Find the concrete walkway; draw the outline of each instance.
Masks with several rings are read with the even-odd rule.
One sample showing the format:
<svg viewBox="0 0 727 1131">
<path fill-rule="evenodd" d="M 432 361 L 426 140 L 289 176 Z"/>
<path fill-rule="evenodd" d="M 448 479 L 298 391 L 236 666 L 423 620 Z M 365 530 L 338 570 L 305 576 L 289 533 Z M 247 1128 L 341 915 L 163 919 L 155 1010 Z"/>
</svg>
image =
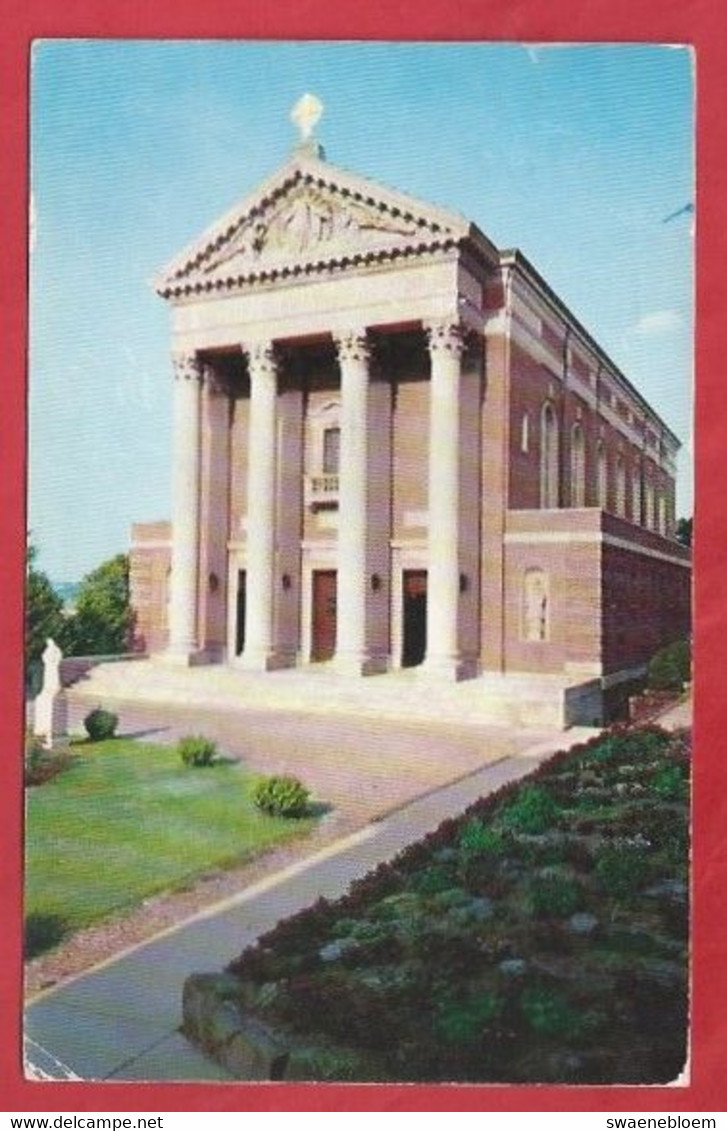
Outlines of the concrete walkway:
<svg viewBox="0 0 727 1131">
<path fill-rule="evenodd" d="M 226 1080 L 221 1068 L 203 1058 L 179 1033 L 182 985 L 190 972 L 218 972 L 261 934 L 271 929 L 280 920 L 308 906 L 321 896 L 331 899 L 342 895 L 353 881 L 438 826 L 443 819 L 459 813 L 476 799 L 532 771 L 547 755 L 583 740 L 591 732 L 574 730 L 535 744 L 426 795 L 265 880 L 144 943 L 36 998 L 26 1010 L 26 1073 L 34 1077 L 124 1080 Z"/>
</svg>

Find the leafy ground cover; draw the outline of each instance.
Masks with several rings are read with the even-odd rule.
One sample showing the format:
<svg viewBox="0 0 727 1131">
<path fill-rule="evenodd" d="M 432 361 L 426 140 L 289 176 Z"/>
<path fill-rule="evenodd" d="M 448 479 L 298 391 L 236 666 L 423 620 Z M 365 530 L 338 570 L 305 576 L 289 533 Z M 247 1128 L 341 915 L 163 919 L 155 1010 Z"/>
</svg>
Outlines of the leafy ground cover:
<svg viewBox="0 0 727 1131">
<path fill-rule="evenodd" d="M 97 743 L 85 742 L 72 745 L 70 762 L 59 776 L 27 791 L 25 892 L 26 952 L 30 957 L 59 942 L 68 932 L 90 924 L 117 910 L 135 905 L 150 894 L 182 885 L 208 870 L 228 867 L 259 851 L 310 828 L 312 819 L 287 820 L 262 813 L 251 800 L 255 781 L 236 764 L 223 760 L 202 769 L 183 765 L 177 749 L 120 738 Z"/>
<path fill-rule="evenodd" d="M 687 1010 L 689 752 L 686 738 L 649 728 L 615 731 L 552 759 L 526 780 L 483 800 L 356 884 L 341 901 L 324 902 L 280 924 L 230 966 L 241 1007 L 273 1028 L 290 1049 L 286 1078 L 308 1079 L 608 1083 L 663 1083 L 678 1077 L 686 1057 Z"/>
</svg>

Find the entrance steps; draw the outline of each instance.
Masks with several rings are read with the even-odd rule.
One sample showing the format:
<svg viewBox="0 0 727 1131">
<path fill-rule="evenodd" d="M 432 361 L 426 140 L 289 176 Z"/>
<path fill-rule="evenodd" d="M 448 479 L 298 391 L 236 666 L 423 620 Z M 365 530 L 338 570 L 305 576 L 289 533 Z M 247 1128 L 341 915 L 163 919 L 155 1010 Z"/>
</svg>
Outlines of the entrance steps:
<svg viewBox="0 0 727 1131">
<path fill-rule="evenodd" d="M 434 681 L 415 668 L 362 678 L 344 675 L 326 663 L 262 673 L 242 671 L 225 663 L 179 668 L 158 657 L 145 660 L 103 662 L 83 674 L 72 686 L 70 695 L 99 703 L 113 700 L 193 706 L 224 710 L 251 710 L 338 714 L 410 720 L 534 728 L 563 728 L 570 725 L 598 725 L 600 697 L 599 680 L 576 684 L 561 676 L 487 673 L 461 682 Z"/>
</svg>

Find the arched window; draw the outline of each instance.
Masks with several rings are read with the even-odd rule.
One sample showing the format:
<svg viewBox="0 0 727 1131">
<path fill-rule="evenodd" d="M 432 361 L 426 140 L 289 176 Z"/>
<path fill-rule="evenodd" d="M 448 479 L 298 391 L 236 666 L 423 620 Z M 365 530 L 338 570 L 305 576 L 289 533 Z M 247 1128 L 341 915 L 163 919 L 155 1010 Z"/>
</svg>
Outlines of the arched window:
<svg viewBox="0 0 727 1131">
<path fill-rule="evenodd" d="M 557 508 L 559 504 L 559 486 L 558 463 L 559 459 L 558 442 L 558 428 L 556 416 L 552 405 L 547 401 L 543 407 L 541 418 L 541 508 Z"/>
<path fill-rule="evenodd" d="M 645 526 L 649 529 L 654 529 L 655 522 L 654 501 L 654 487 L 652 483 L 647 480 L 644 486 L 645 518 Z"/>
<path fill-rule="evenodd" d="M 660 492 L 658 496 L 657 512 L 658 514 L 658 531 L 662 536 L 666 536 L 667 530 L 667 501 L 664 493 Z"/>
<path fill-rule="evenodd" d="M 623 456 L 619 455 L 617 460 L 616 475 L 616 513 L 622 517 L 626 517 L 626 470 Z"/>
<path fill-rule="evenodd" d="M 526 455 L 529 451 L 529 443 L 530 439 L 529 435 L 530 429 L 530 421 L 529 414 L 525 412 L 522 417 L 521 426 L 521 452 Z"/>
<path fill-rule="evenodd" d="M 522 613 L 521 631 L 523 640 L 530 642 L 539 642 L 546 641 L 549 636 L 549 582 L 547 573 L 538 568 L 527 569 L 523 578 Z"/>
<path fill-rule="evenodd" d="M 598 507 L 604 510 L 608 508 L 608 475 L 606 451 L 602 441 L 599 441 L 597 452 L 597 493 Z"/>
<path fill-rule="evenodd" d="M 585 446 L 583 429 L 580 423 L 574 423 L 571 434 L 571 505 L 575 507 L 584 507 L 586 494 L 585 489 Z"/>
<path fill-rule="evenodd" d="M 642 503 L 641 478 L 641 466 L 637 463 L 634 469 L 632 481 L 632 521 L 640 525 L 642 521 L 641 507 Z"/>
</svg>

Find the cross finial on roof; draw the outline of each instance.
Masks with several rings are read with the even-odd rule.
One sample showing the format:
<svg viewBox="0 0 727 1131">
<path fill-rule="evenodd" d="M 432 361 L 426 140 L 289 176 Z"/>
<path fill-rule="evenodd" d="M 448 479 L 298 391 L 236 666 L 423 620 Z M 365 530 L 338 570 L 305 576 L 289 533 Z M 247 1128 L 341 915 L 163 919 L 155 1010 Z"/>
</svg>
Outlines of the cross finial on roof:
<svg viewBox="0 0 727 1131">
<path fill-rule="evenodd" d="M 291 119 L 300 131 L 300 139 L 296 148 L 297 152 L 323 159 L 325 152 L 313 136 L 313 132 L 323 113 L 323 103 L 313 94 L 306 92 L 295 104 L 290 115 Z"/>
<path fill-rule="evenodd" d="M 291 112 L 291 119 L 299 128 L 302 142 L 308 141 L 323 113 L 323 104 L 316 96 L 310 93 L 305 93 L 296 103 Z"/>
</svg>

